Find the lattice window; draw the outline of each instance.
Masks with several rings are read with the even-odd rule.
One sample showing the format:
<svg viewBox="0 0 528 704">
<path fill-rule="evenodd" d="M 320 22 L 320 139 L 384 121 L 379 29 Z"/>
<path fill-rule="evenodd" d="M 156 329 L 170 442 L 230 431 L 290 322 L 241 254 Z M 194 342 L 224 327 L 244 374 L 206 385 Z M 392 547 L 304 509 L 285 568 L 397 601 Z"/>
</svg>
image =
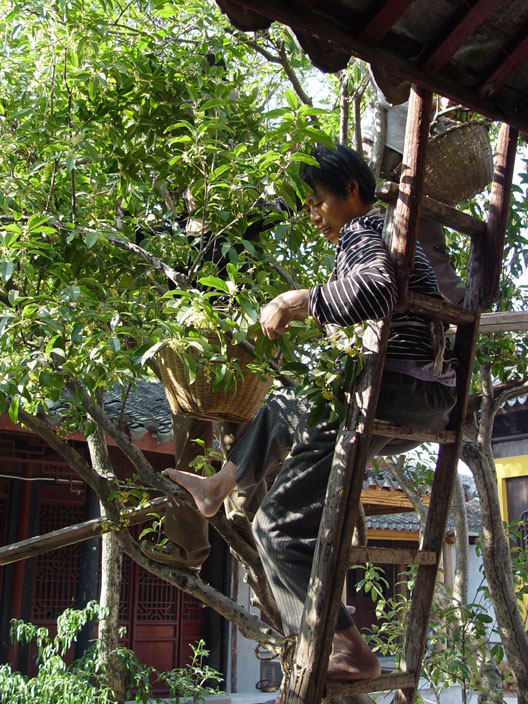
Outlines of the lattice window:
<svg viewBox="0 0 528 704">
<path fill-rule="evenodd" d="M 10 485 L 7 481 L 0 481 L 0 535 L 1 545 L 5 545 L 7 542 L 8 520 L 9 493 Z M 3 569 L 0 567 L 0 593 L 1 593 L 3 573 Z"/>
<path fill-rule="evenodd" d="M 131 576 L 132 572 L 132 563 L 131 558 L 127 555 L 123 553 L 122 566 L 121 591 L 119 609 L 119 622 L 126 622 L 128 631 L 128 623 L 130 619 L 130 615 L 131 611 L 130 607 L 131 593 L 131 586 L 132 580 Z"/>
<path fill-rule="evenodd" d="M 173 586 L 161 580 L 151 573 L 139 567 L 138 572 L 137 601 L 137 608 L 136 615 L 137 621 L 171 621 L 177 618 L 177 589 Z"/>
<path fill-rule="evenodd" d="M 79 576 L 79 562 L 80 544 L 76 544 L 37 557 L 35 576 L 32 620 L 38 621 L 55 620 L 64 609 L 75 606 Z M 41 534 L 82 521 L 83 510 L 81 505 L 65 505 L 43 502 L 40 507 L 38 525 Z"/>
<path fill-rule="evenodd" d="M 184 592 L 183 595 L 182 618 L 183 621 L 204 621 L 205 617 L 205 612 L 203 603 L 198 599 L 189 594 Z"/>
<path fill-rule="evenodd" d="M 521 547 L 528 553 L 528 510 L 522 513 L 521 518 L 522 522 L 520 527 L 521 539 Z"/>
</svg>

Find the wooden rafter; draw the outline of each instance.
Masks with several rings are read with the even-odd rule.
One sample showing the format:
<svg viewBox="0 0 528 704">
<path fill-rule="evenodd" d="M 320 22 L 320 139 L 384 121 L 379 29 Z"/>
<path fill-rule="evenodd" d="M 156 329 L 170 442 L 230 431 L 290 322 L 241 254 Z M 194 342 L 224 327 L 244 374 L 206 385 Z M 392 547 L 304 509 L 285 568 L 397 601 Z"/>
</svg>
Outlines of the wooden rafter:
<svg viewBox="0 0 528 704">
<path fill-rule="evenodd" d="M 372 40 L 379 43 L 391 29 L 395 22 L 404 15 L 407 10 L 414 0 L 386 0 L 383 6 L 378 10 L 374 16 L 363 29 L 359 36 L 359 40 Z"/>
<path fill-rule="evenodd" d="M 434 71 L 440 70 L 464 43 L 484 21 L 495 8 L 500 4 L 501 0 L 479 0 L 476 4 L 469 8 L 467 13 L 457 26 L 451 29 L 448 35 L 436 48 L 425 63 L 426 67 Z"/>
<path fill-rule="evenodd" d="M 511 73 L 520 68 L 525 63 L 528 58 L 528 24 L 526 24 L 518 34 L 515 41 L 506 51 L 505 58 L 500 64 L 486 80 L 480 90 L 481 95 L 489 96 L 502 88 Z"/>
</svg>

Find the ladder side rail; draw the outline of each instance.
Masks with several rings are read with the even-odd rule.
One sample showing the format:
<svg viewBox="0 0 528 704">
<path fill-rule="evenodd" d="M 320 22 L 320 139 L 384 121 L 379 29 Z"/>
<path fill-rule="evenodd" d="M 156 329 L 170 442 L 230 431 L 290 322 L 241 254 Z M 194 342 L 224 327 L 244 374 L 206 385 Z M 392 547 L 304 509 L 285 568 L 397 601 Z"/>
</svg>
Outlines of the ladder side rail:
<svg viewBox="0 0 528 704">
<path fill-rule="evenodd" d="M 326 673 L 337 616 L 349 560 L 348 554 L 351 546 L 352 536 L 358 513 L 364 473 L 370 442 L 370 427 L 374 420 L 376 401 L 381 379 L 381 372 L 389 329 L 389 321 L 373 324 L 370 329 L 374 343 L 381 353 L 374 349 L 358 380 L 358 387 L 347 405 L 348 416 L 341 428 L 337 439 L 318 539 L 315 551 L 310 582 L 301 625 L 292 665 L 286 696 L 286 704 L 318 704 L 324 695 L 325 676 L 320 673 Z M 364 430 L 360 433 L 355 429 L 360 420 Z"/>
<path fill-rule="evenodd" d="M 428 627 L 439 563 L 446 529 L 449 510 L 463 435 L 463 424 L 467 411 L 467 403 L 479 326 L 478 313 L 475 322 L 460 327 L 456 335 L 455 348 L 460 360 L 460 368 L 457 373 L 458 402 L 452 414 L 450 426 L 456 433 L 455 443 L 441 446 L 438 456 L 424 534 L 420 549 L 437 553 L 436 565 L 419 565 L 413 592 L 402 653 L 401 669 L 415 672 L 418 680 L 427 640 Z M 412 704 L 416 695 L 416 687 L 399 690 L 396 699 L 399 704 Z"/>
<path fill-rule="evenodd" d="M 460 368 L 457 377 L 459 400 L 452 419 L 451 429 L 456 429 L 458 442 L 448 447 L 442 445 L 437 465 L 422 548 L 437 551 L 439 559 L 462 438 L 462 426 L 466 416 L 469 391 L 479 327 L 481 308 L 490 306 L 497 294 L 502 262 L 517 141 L 517 130 L 507 125 L 501 125 L 490 202 L 489 218 L 485 236 L 472 239 L 465 299 L 464 304 L 476 313 L 475 323 L 459 327 L 455 340 L 455 351 L 460 361 Z M 404 667 L 413 668 L 421 663 L 426 643 L 427 630 L 421 631 L 417 624 L 428 623 L 432 601 L 425 597 L 432 596 L 437 569 L 422 565 L 419 569 L 409 616 L 409 626 L 404 643 L 402 661 Z M 399 691 L 397 698 L 400 703 L 412 704 L 416 691 L 408 688 Z"/>
<path fill-rule="evenodd" d="M 338 438 L 312 569 L 312 573 L 299 636 L 294 656 L 285 699 L 287 704 L 319 704 L 324 692 L 324 680 L 320 673 L 326 673 L 332 640 L 347 567 L 353 529 L 356 520 L 364 470 L 366 464 L 389 331 L 388 321 L 372 328 L 375 338 L 377 326 L 379 339 L 369 351 L 375 356 L 361 375 L 360 386 L 355 393 L 356 401 L 355 408 L 351 409 L 352 398 L 348 399 L 348 416 Z M 432 96 L 430 91 L 414 87 L 411 92 L 407 123 L 399 198 L 387 214 L 384 238 L 390 249 L 395 268 L 400 304 L 405 298 L 409 276 L 414 262 L 423 185 Z M 356 431 L 358 424 L 363 426 L 361 434 Z M 284 700 L 283 691 L 278 700 Z"/>
</svg>

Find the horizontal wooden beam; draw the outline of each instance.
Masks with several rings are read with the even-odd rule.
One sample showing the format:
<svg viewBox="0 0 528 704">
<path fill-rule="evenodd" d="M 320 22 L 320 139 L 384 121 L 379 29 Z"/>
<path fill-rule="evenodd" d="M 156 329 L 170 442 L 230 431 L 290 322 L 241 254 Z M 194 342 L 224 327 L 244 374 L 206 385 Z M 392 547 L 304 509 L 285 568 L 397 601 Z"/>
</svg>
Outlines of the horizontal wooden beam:
<svg viewBox="0 0 528 704">
<path fill-rule="evenodd" d="M 9 545 L 0 548 L 0 567 L 17 561 L 30 558 L 70 545 L 100 536 L 105 531 L 109 521 L 105 518 L 98 518 L 69 526 L 41 535 Z M 123 513 L 121 517 L 125 525 L 134 525 L 149 520 L 149 514 L 153 512 L 162 513 L 166 510 L 167 497 L 159 497 L 150 502 L 147 506 L 137 509 L 131 509 Z"/>
<path fill-rule="evenodd" d="M 488 334 L 520 331 L 528 331 L 528 312 L 524 311 L 510 311 L 508 312 L 494 312 L 482 314 L 480 319 L 479 334 Z"/>
<path fill-rule="evenodd" d="M 415 293 L 409 291 L 406 305 L 401 310 L 412 312 L 455 325 L 460 325 L 473 323 L 475 319 L 475 313 L 468 309 L 460 307 L 446 301 Z"/>
<path fill-rule="evenodd" d="M 440 444 L 449 444 L 455 442 L 456 436 L 455 431 L 441 430 L 428 430 L 408 427 L 392 424 L 386 421 L 375 419 L 373 427 L 373 434 L 394 438 L 414 440 L 418 442 L 434 442 Z"/>
<path fill-rule="evenodd" d="M 524 311 L 510 311 L 508 312 L 492 312 L 481 314 L 479 328 L 479 334 L 499 334 L 509 332 L 523 332 L 528 331 L 528 312 Z M 452 326 L 448 330 L 448 335 L 453 335 L 456 331 L 456 327 Z"/>
<path fill-rule="evenodd" d="M 383 674 L 380 677 L 373 680 L 363 680 L 352 682 L 327 680 L 325 698 L 340 697 L 344 697 L 372 692 L 376 692 L 394 690 L 405 688 L 411 688 L 415 686 L 417 678 L 415 674 L 404 672 Z"/>
<path fill-rule="evenodd" d="M 406 549 L 399 549 L 372 547 L 352 547 L 350 553 L 350 565 L 366 563 L 366 562 L 378 564 L 403 565 L 422 564 L 435 565 L 437 560 L 436 552 L 429 551 Z"/>
<path fill-rule="evenodd" d="M 484 236 L 487 226 L 485 222 L 446 204 L 442 203 L 424 195 L 421 201 L 421 213 L 422 217 L 431 218 L 450 229 L 465 235 L 474 236 Z M 399 189 L 398 184 L 390 181 L 386 181 L 377 185 L 375 194 L 377 199 L 386 202 L 390 202 L 398 197 Z"/>
</svg>

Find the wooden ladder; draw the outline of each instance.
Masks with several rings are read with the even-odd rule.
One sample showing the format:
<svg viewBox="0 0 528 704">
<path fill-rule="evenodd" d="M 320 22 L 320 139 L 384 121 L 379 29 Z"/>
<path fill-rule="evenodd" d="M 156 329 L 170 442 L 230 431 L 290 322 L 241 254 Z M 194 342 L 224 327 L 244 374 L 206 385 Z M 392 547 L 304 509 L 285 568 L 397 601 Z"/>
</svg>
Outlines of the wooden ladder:
<svg viewBox="0 0 528 704">
<path fill-rule="evenodd" d="M 460 449 L 481 310 L 489 306 L 496 297 L 501 267 L 518 131 L 503 124 L 500 134 L 487 223 L 481 221 L 422 195 L 432 93 L 416 87 L 411 91 L 400 185 L 385 184 L 380 191 L 388 202 L 384 238 L 391 251 L 397 276 L 399 295 L 398 309 L 424 314 L 456 327 L 454 348 L 460 361 L 457 377 L 458 400 L 447 430 L 427 432 L 376 420 L 375 413 L 389 330 L 390 318 L 370 324 L 363 343 L 366 363 L 354 389 L 347 393 L 347 415 L 338 436 L 301 627 L 289 674 L 284 680 L 278 700 L 287 704 L 318 704 L 323 697 L 344 697 L 376 691 L 396 690 L 398 702 L 411 704 L 415 699 L 426 642 L 429 617 Z M 350 565 L 362 559 L 375 562 L 388 561 L 381 548 L 350 548 L 357 517 L 370 440 L 372 433 L 397 438 L 412 438 L 422 442 L 436 442 L 440 445 L 425 532 L 419 550 L 405 556 L 407 561 L 418 565 L 401 662 L 402 671 L 382 675 L 375 680 L 354 682 L 326 681 L 329 655 L 345 578 Z M 423 214 L 472 237 L 464 307 L 413 294 L 406 289 L 415 253 L 419 217 Z"/>
</svg>

